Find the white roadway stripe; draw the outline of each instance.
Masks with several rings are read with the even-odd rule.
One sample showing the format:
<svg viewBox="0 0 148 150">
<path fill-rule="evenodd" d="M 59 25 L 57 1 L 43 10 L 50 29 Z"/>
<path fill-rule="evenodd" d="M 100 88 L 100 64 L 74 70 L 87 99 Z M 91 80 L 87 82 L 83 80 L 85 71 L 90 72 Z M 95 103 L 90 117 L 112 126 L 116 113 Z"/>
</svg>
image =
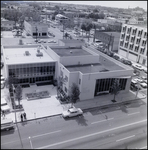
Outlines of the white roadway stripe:
<svg viewBox="0 0 148 150">
<path fill-rule="evenodd" d="M 36 138 L 37 137 L 46 135 L 58 132 L 62 131 L 60 130 L 52 132 L 50 132 L 48 133 L 35 136 L 30 137 L 32 138 Z M 17 141 L 6 142 L 8 143 L 4 143 L 2 144 L 1 142 L 1 145 L 4 145 L 17 142 L 20 140 L 15 140 Z M 22 138 L 22 142 L 24 140 L 28 140 L 28 138 L 24 138 L 23 140 Z"/>
<path fill-rule="evenodd" d="M 135 137 L 135 135 L 134 135 L 121 139 L 115 141 L 117 142 L 130 138 Z"/>
<path fill-rule="evenodd" d="M 140 123 L 145 122 L 148 120 L 146 119 L 138 122 L 136 122 L 129 124 L 127 124 L 123 126 L 121 126 L 114 128 L 99 132 L 90 134 L 76 138 L 64 141 L 61 142 L 48 145 L 37 148 L 35 149 L 43 149 L 58 145 L 63 144 L 65 143 L 74 141 L 89 137 L 101 134 L 102 133 L 103 133 L 111 131 L 122 128 L 133 125 Z"/>
<path fill-rule="evenodd" d="M 113 118 L 109 118 L 109 119 L 97 121 L 98 122 L 93 122 L 90 124 L 93 124 L 103 122 L 105 121 L 115 119 Z"/>
<path fill-rule="evenodd" d="M 58 133 L 56 132 L 61 132 L 61 130 L 57 130 L 59 131 L 49 132 L 51 133 L 42 134 L 30 137 L 33 138 L 34 138 L 47 135 L 49 134 Z"/>
<path fill-rule="evenodd" d="M 133 113 L 127 115 L 132 115 L 140 113 L 141 112 L 137 112 Z"/>
</svg>

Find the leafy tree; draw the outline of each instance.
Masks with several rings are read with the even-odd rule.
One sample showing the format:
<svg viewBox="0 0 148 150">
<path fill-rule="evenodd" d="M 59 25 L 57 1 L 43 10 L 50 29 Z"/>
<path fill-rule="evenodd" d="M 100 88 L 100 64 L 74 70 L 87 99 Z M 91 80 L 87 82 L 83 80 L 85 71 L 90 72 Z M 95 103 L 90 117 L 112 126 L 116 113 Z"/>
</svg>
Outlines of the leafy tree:
<svg viewBox="0 0 148 150">
<path fill-rule="evenodd" d="M 20 107 L 20 101 L 22 98 L 22 87 L 20 85 L 16 85 L 18 86 L 15 88 L 15 97 L 17 101 L 18 99 L 18 104 Z"/>
<path fill-rule="evenodd" d="M 18 79 L 14 77 L 9 76 L 6 80 L 5 85 L 6 83 L 6 87 L 8 87 L 12 89 L 12 84 L 17 84 L 18 83 Z"/>
<path fill-rule="evenodd" d="M 73 104 L 76 103 L 79 99 L 80 91 L 78 86 L 74 83 L 73 83 L 71 87 L 71 91 L 70 96 L 71 106 L 75 105 Z"/>
<path fill-rule="evenodd" d="M 66 32 L 64 37 L 67 39 L 68 37 L 68 33 Z"/>
<path fill-rule="evenodd" d="M 83 35 L 83 31 L 86 31 L 86 25 L 83 23 L 81 26 L 82 32 L 82 37 Z"/>
<path fill-rule="evenodd" d="M 98 13 L 99 12 L 98 9 L 95 8 L 93 11 L 94 13 Z"/>
<path fill-rule="evenodd" d="M 111 94 L 114 94 L 114 99 L 112 100 L 115 100 L 115 96 L 118 94 L 121 89 L 119 82 L 119 79 L 115 79 L 113 82 L 112 86 L 111 87 Z"/>
</svg>

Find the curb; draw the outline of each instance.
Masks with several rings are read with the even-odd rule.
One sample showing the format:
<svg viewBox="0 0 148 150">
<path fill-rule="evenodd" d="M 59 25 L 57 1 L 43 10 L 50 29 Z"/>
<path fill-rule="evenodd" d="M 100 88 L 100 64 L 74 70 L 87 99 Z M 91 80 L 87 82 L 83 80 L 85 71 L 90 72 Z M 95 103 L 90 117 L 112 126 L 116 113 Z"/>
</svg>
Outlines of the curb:
<svg viewBox="0 0 148 150">
<path fill-rule="evenodd" d="M 81 109 L 84 111 L 96 108 L 100 108 L 98 109 L 102 108 L 107 107 L 111 105 L 114 106 L 112 105 L 122 104 L 126 103 L 130 101 L 131 102 L 132 101 L 136 101 L 146 98 L 146 95 L 144 98 L 140 98 L 132 100 L 128 100 L 123 102 L 119 102 L 110 104 L 100 106 L 96 106 L 88 108 Z M 39 118 L 37 118 L 33 119 L 35 118 L 31 119 L 27 120 L 27 121 L 31 121 L 45 118 L 53 117 L 60 116 L 62 113 L 54 115 L 53 115 L 41 117 Z M 18 122 L 17 123 L 21 123 L 23 122 L 20 121 Z M 16 124 L 16 123 L 16 122 L 13 123 Z M 25 121 L 24 120 L 24 122 L 25 122 Z"/>
<path fill-rule="evenodd" d="M 41 118 L 37 118 L 33 119 L 35 118 L 27 120 L 22 122 L 20 121 L 16 122 L 18 123 L 21 123 L 31 121 L 41 119 L 46 118 L 53 117 L 61 115 L 61 113 L 59 114 L 49 116 L 39 117 Z M 15 125 L 17 123 L 15 122 L 14 122 Z"/>
</svg>

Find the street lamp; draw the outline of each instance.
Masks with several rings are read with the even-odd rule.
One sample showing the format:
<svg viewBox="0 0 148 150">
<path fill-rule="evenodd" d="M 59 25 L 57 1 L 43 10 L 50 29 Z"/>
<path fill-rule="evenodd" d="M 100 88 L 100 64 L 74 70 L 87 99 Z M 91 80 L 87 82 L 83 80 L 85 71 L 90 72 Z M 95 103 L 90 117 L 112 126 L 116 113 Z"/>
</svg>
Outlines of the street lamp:
<svg viewBox="0 0 148 150">
<path fill-rule="evenodd" d="M 29 137 L 28 137 L 30 142 L 31 148 L 32 149 L 34 149 L 32 143 L 30 135 Z"/>
<path fill-rule="evenodd" d="M 15 121 L 18 133 L 21 145 L 21 146 L 23 150 L 23 145 L 20 133 L 17 123 L 16 110 L 15 111 Z M 13 90 L 14 102 L 15 100 L 14 92 L 15 88 L 14 85 L 12 84 Z M 13 108 L 15 109 L 17 107 Z M 15 104 L 13 105 L 15 106 Z"/>
</svg>

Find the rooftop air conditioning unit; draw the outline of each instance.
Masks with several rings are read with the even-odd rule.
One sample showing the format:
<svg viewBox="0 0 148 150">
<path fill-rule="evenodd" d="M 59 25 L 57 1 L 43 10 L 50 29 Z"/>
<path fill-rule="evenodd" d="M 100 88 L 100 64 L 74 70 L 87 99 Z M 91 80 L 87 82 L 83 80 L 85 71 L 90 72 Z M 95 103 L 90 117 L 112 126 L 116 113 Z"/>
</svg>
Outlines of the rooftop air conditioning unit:
<svg viewBox="0 0 148 150">
<path fill-rule="evenodd" d="M 42 52 L 39 52 L 35 55 L 38 57 L 44 56 L 43 55 L 43 53 Z"/>
</svg>

